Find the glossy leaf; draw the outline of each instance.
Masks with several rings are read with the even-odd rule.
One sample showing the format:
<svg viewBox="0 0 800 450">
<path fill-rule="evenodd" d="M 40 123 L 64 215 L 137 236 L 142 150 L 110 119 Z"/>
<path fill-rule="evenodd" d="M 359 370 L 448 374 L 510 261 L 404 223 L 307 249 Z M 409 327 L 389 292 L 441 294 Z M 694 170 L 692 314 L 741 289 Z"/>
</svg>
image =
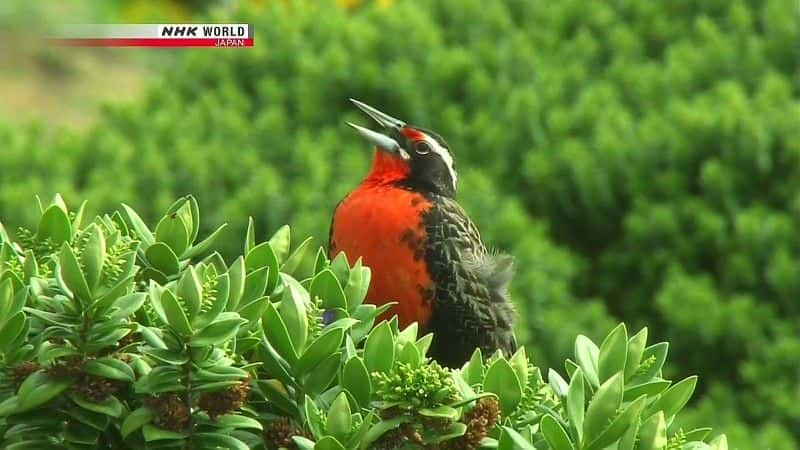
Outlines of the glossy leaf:
<svg viewBox="0 0 800 450">
<path fill-rule="evenodd" d="M 497 359 L 488 368 L 484 380 L 483 387 L 485 392 L 491 392 L 497 394 L 499 401 L 502 415 L 507 415 L 514 411 L 522 398 L 523 389 L 515 372 L 507 360 L 503 359 Z"/>
<path fill-rule="evenodd" d="M 615 416 L 617 410 L 622 402 L 623 386 L 622 373 L 617 373 L 599 387 L 590 402 L 585 414 L 584 423 L 584 435 L 587 440 L 592 436 L 599 436 L 606 426 Z"/>
<path fill-rule="evenodd" d="M 570 440 L 568 435 L 562 426 L 550 415 L 546 415 L 541 419 L 540 426 L 541 430 L 548 444 L 552 450 L 574 450 L 575 448 Z"/>
<path fill-rule="evenodd" d="M 578 364 L 583 371 L 584 377 L 591 385 L 595 387 L 599 386 L 598 364 L 599 350 L 597 346 L 589 339 L 586 336 L 580 335 L 576 339 L 574 352 Z"/>
<path fill-rule="evenodd" d="M 312 370 L 325 359 L 337 351 L 341 345 L 344 335 L 344 330 L 341 328 L 336 328 L 327 331 L 314 340 L 303 353 L 294 368 L 298 374 L 303 374 Z"/>
<path fill-rule="evenodd" d="M 566 406 L 567 413 L 570 425 L 577 435 L 579 442 L 582 438 L 583 434 L 584 412 L 585 405 L 584 394 L 585 393 L 583 376 L 580 370 L 573 375 L 568 388 Z"/>
<path fill-rule="evenodd" d="M 92 297 L 87 283 L 82 272 L 80 265 L 72 249 L 65 242 L 61 249 L 59 260 L 59 264 L 60 274 L 69 290 L 78 298 L 85 302 L 90 301 Z"/>
<path fill-rule="evenodd" d="M 628 338 L 626 328 L 624 324 L 620 324 L 612 330 L 602 343 L 599 350 L 598 363 L 598 379 L 602 383 L 609 379 L 612 375 L 625 369 L 628 349 Z"/>
<path fill-rule="evenodd" d="M 352 425 L 351 412 L 349 403 L 345 394 L 341 392 L 333 402 L 328 412 L 327 425 L 327 432 L 337 440 L 344 441 L 350 432 Z"/>
<path fill-rule="evenodd" d="M 348 307 L 342 287 L 332 271 L 329 269 L 324 269 L 315 275 L 310 286 L 309 291 L 312 298 L 315 297 L 322 299 L 323 308 L 330 309 L 340 308 L 346 311 Z"/>
<path fill-rule="evenodd" d="M 347 389 L 361 407 L 367 407 L 371 399 L 371 394 L 372 390 L 370 377 L 366 366 L 361 358 L 356 356 L 349 359 L 345 365 L 342 374 L 341 383 L 343 388 Z"/>
<path fill-rule="evenodd" d="M 374 328 L 367 338 L 364 348 L 364 362 L 370 372 L 390 372 L 394 364 L 395 352 L 394 338 L 390 326 L 388 322 L 383 322 Z"/>
<path fill-rule="evenodd" d="M 161 272 L 167 275 L 173 275 L 178 273 L 179 269 L 179 261 L 177 256 L 173 250 L 166 244 L 162 242 L 157 242 L 148 247 L 145 253 L 148 262 Z"/>
<path fill-rule="evenodd" d="M 87 284 L 90 289 L 94 289 L 100 280 L 101 275 L 106 254 L 106 242 L 104 234 L 96 224 L 91 224 L 85 231 L 88 235 L 88 239 L 81 255 L 81 262 L 83 267 L 83 271 Z"/>
</svg>

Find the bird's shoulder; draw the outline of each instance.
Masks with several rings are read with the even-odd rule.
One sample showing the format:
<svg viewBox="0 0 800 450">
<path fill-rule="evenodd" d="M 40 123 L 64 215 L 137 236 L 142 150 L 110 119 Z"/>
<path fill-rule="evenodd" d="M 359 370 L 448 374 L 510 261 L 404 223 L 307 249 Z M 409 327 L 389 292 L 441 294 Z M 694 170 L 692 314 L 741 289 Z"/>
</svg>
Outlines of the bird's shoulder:
<svg viewBox="0 0 800 450">
<path fill-rule="evenodd" d="M 486 247 L 477 228 L 462 207 L 452 198 L 435 198 L 425 218 L 428 240 L 426 260 L 430 275 L 436 286 L 431 327 L 436 332 L 430 354 L 447 365 L 460 365 L 477 346 L 486 354 L 491 353 L 498 349 L 509 355 L 517 349 L 513 331 L 515 312 L 509 298 L 508 287 L 513 276 L 513 260 L 511 256 L 490 251 Z"/>
<path fill-rule="evenodd" d="M 487 250 L 478 230 L 463 208 L 453 198 L 441 197 L 433 197 L 432 206 L 423 219 L 428 236 L 427 263 L 431 277 L 437 286 L 437 301 L 442 308 L 453 307 L 460 309 L 466 308 L 490 316 L 490 321 L 497 321 L 497 325 L 510 326 L 513 321 L 513 313 L 508 296 L 508 287 L 513 276 L 514 259 L 509 255 Z"/>
</svg>

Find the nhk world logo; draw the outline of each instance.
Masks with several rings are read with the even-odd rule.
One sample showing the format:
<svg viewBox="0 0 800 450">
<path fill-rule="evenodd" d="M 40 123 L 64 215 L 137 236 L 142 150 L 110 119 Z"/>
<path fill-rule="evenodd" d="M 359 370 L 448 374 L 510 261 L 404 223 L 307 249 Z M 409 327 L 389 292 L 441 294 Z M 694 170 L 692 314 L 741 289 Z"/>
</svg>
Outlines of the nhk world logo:
<svg viewBox="0 0 800 450">
<path fill-rule="evenodd" d="M 254 47 L 253 28 L 251 24 L 86 24 L 64 26 L 59 29 L 54 39 L 57 44 L 71 46 L 114 47 Z"/>
</svg>

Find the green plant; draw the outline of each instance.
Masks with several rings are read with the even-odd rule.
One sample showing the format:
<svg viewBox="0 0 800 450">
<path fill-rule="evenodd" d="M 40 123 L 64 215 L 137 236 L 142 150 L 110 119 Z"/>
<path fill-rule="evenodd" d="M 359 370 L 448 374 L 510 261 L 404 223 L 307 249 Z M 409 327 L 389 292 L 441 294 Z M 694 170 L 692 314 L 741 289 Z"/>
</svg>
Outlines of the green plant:
<svg viewBox="0 0 800 450">
<path fill-rule="evenodd" d="M 350 267 L 342 254 L 330 262 L 321 248 L 314 256 L 306 239 L 292 251 L 289 227 L 283 227 L 265 242 L 258 242 L 251 219 L 242 253 L 229 264 L 212 249 L 224 226 L 199 242 L 200 212 L 191 195 L 172 203 L 153 231 L 130 206 L 87 221 L 84 205 L 72 213 L 58 195 L 43 208 L 35 231 L 20 230 L 15 242 L 0 225 L 0 426 L 3 448 L 225 448 L 232 449 L 265 448 L 340 449 L 393 448 L 474 449 L 478 448 L 578 450 L 713 449 L 727 449 L 724 434 L 705 444 L 709 429 L 666 431 L 695 389 L 695 376 L 673 384 L 661 377 L 668 344 L 646 346 L 647 329 L 629 338 L 624 324 L 614 329 L 598 347 L 583 335 L 576 340 L 574 360 L 566 360 L 569 383 L 551 369 L 546 382 L 521 348 L 516 354 L 483 356 L 478 349 L 463 369 L 447 370 L 425 356 L 434 335 L 419 336 L 416 324 L 400 330 L 395 319 L 374 323 L 391 304 L 380 307 L 364 303 L 371 272 L 359 262 Z"/>
<path fill-rule="evenodd" d="M 444 135 L 455 152 L 460 174 L 460 199 L 490 243 L 516 255 L 524 270 L 515 279 L 513 295 L 521 309 L 520 338 L 549 366 L 565 359 L 578 332 L 598 340 L 617 318 L 636 325 L 649 324 L 652 335 L 672 343 L 668 374 L 685 375 L 699 370 L 706 377 L 690 420 L 736 430 L 740 448 L 792 450 L 800 438 L 800 393 L 796 363 L 800 358 L 798 239 L 798 117 L 797 45 L 800 29 L 792 0 L 671 2 L 565 0 L 561 1 L 399 0 L 389 7 L 364 5 L 345 11 L 328 2 L 268 2 L 265 8 L 226 9 L 219 22 L 242 20 L 255 24 L 257 47 L 246 51 L 170 53 L 169 70 L 141 99 L 104 108 L 96 125 L 83 135 L 37 126 L 0 126 L 0 214 L 13 226 L 34 226 L 39 216 L 27 205 L 32 195 L 59 192 L 90 199 L 93 212 L 111 210 L 121 199 L 134 206 L 148 223 L 154 223 L 176 197 L 192 191 L 207 208 L 203 236 L 229 217 L 254 216 L 260 234 L 289 222 L 296 233 L 325 239 L 332 208 L 366 170 L 370 152 L 342 123 L 355 118 L 346 98 L 355 96 Z M 215 248 L 228 259 L 238 255 L 244 221 L 236 221 Z"/>
</svg>

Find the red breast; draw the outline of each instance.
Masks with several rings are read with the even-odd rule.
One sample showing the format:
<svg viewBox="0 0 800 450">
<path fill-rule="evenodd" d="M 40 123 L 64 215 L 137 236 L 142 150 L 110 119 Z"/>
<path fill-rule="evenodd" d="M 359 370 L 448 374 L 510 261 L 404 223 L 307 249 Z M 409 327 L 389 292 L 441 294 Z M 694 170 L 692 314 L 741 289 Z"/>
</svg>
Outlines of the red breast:
<svg viewBox="0 0 800 450">
<path fill-rule="evenodd" d="M 372 280 L 365 300 L 369 303 L 380 305 L 392 301 L 399 302 L 383 318 L 396 314 L 402 328 L 417 320 L 422 327 L 431 318 L 434 287 L 425 263 L 426 234 L 422 219 L 423 215 L 431 206 L 422 194 L 399 187 L 396 182 L 407 176 L 408 166 L 399 158 L 376 150 L 371 171 L 363 182 L 341 202 L 334 213 L 330 247 L 331 259 L 344 250 L 351 265 L 361 256 L 364 265 L 372 269 Z"/>
</svg>

